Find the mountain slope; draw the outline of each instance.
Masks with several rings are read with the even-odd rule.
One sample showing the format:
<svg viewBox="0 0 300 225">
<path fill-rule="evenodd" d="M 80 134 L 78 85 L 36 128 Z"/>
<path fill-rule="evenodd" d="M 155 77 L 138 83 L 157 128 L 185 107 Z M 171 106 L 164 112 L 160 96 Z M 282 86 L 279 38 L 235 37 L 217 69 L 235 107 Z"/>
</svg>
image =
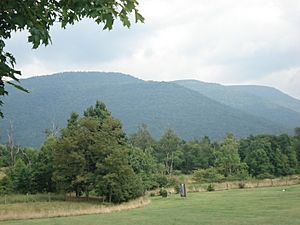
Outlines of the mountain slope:
<svg viewBox="0 0 300 225">
<path fill-rule="evenodd" d="M 8 96 L 4 99 L 5 103 L 3 110 L 5 116 L 0 125 L 2 141 L 4 143 L 10 120 L 13 122 L 15 142 L 27 146 L 38 146 L 42 143 L 44 136 L 43 131 L 47 128 L 51 128 L 53 123 L 60 127 L 64 127 L 69 116 L 72 111 L 80 113 L 90 105 L 94 105 L 97 99 L 103 101 L 114 116 L 122 121 L 127 132 L 131 133 L 136 131 L 138 125 L 145 122 L 149 127 L 149 131 L 158 138 L 165 129 L 172 128 L 184 139 L 189 139 L 206 135 L 214 139 L 222 138 L 227 132 L 231 132 L 240 137 L 252 134 L 289 132 L 288 128 L 259 117 L 251 115 L 213 100 L 197 92 L 173 83 L 163 82 L 147 82 L 130 76 L 117 73 L 77 72 L 38 77 L 22 80 L 22 85 L 30 90 L 32 94 L 26 94 L 10 88 Z"/>
<path fill-rule="evenodd" d="M 300 112 L 300 100 L 299 100 L 288 95 L 274 88 L 265 86 L 249 85 L 235 85 L 233 86 L 229 86 L 233 88 L 233 89 L 243 91 L 244 93 L 248 93 L 264 99 L 268 101 L 272 102 L 286 108 L 288 108 L 295 111 Z"/>
<path fill-rule="evenodd" d="M 276 89 L 262 86 L 225 86 L 218 84 L 209 83 L 193 80 L 178 80 L 180 81 L 175 81 L 175 83 L 200 93 L 221 103 L 237 109 L 255 116 L 261 117 L 271 121 L 293 129 L 296 125 L 300 126 L 300 113 L 292 109 L 299 107 L 300 110 L 300 101 L 293 98 L 281 92 Z"/>
</svg>

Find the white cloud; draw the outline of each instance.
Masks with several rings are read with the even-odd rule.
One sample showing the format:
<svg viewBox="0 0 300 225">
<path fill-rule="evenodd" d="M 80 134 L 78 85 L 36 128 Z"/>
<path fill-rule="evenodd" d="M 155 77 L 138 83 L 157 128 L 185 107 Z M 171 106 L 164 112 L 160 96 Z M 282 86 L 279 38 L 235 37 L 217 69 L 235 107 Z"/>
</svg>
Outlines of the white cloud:
<svg viewBox="0 0 300 225">
<path fill-rule="evenodd" d="M 299 67 L 291 68 L 286 70 L 278 71 L 277 71 L 266 76 L 258 80 L 249 80 L 245 83 L 261 84 L 275 87 L 290 95 L 299 99 L 300 99 L 300 65 Z"/>
</svg>

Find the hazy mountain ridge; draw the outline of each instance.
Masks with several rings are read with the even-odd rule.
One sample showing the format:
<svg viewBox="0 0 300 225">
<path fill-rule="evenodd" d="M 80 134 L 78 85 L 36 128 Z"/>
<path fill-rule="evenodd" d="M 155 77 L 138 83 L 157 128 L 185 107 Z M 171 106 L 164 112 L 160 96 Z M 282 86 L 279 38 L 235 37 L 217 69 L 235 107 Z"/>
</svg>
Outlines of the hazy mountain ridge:
<svg viewBox="0 0 300 225">
<path fill-rule="evenodd" d="M 211 83 L 207 83 L 195 80 L 179 80 L 174 82 L 185 87 L 198 92 L 225 105 L 235 108 L 247 113 L 263 118 L 290 128 L 290 129 L 294 128 L 296 124 L 300 125 L 300 114 L 297 110 L 298 106 L 300 110 L 300 101 L 285 94 L 274 88 L 262 86 L 246 85 L 235 85 L 227 86 Z"/>
<path fill-rule="evenodd" d="M 243 110 L 234 108 L 204 95 L 196 91 L 173 82 L 164 82 L 144 81 L 131 76 L 118 73 L 80 72 L 69 72 L 47 76 L 36 77 L 22 80 L 22 85 L 30 90 L 32 94 L 26 94 L 11 88 L 9 90 L 9 95 L 4 99 L 5 103 L 3 110 L 5 116 L 0 125 L 2 142 L 5 142 L 9 121 L 13 121 L 14 129 L 14 135 L 16 143 L 29 146 L 37 146 L 42 143 L 44 136 L 43 131 L 47 128 L 51 128 L 53 123 L 60 127 L 64 127 L 69 116 L 72 111 L 80 113 L 89 106 L 94 104 L 97 99 L 103 100 L 114 116 L 123 122 L 126 132 L 133 133 L 141 123 L 146 123 L 154 137 L 159 137 L 166 128 L 172 128 L 185 139 L 190 139 L 207 135 L 214 139 L 220 139 L 228 132 L 232 132 L 239 137 L 260 133 L 271 133 L 292 132 L 292 128 L 270 121 L 269 119 L 249 114 Z"/>
<path fill-rule="evenodd" d="M 248 93 L 262 98 L 284 107 L 288 108 L 295 111 L 300 112 L 300 100 L 288 95 L 288 94 L 282 92 L 275 88 L 266 86 L 250 85 L 236 85 L 232 86 L 229 86 L 237 90 L 241 90 Z"/>
</svg>

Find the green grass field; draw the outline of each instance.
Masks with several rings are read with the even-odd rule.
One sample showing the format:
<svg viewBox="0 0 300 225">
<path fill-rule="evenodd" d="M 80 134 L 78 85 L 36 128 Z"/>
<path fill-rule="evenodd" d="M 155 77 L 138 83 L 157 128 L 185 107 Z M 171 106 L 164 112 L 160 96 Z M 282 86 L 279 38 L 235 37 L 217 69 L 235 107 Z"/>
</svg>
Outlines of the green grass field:
<svg viewBox="0 0 300 225">
<path fill-rule="evenodd" d="M 246 224 L 261 225 L 300 225 L 300 185 L 295 185 L 286 187 L 277 187 L 246 189 L 234 189 L 226 191 L 195 193 L 190 193 L 187 199 L 182 199 L 176 195 L 166 198 L 156 197 L 152 198 L 150 204 L 141 208 L 107 214 L 98 214 L 82 216 L 52 218 L 28 220 L 10 221 L 1 222 L 0 224 L 41 224 L 45 225 L 50 224 L 64 224 L 81 225 L 85 224 L 92 225 L 96 224 L 107 225 L 123 224 L 124 225 L 193 225 L 199 225 L 203 224 L 208 225 L 212 224 L 227 225 L 242 225 Z M 286 189 L 286 191 L 281 190 Z"/>
</svg>

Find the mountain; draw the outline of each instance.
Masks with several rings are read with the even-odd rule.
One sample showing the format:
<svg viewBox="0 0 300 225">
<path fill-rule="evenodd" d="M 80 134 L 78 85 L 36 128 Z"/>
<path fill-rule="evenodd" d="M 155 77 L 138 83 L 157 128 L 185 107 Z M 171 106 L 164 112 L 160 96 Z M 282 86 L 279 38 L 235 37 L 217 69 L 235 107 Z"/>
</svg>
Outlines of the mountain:
<svg viewBox="0 0 300 225">
<path fill-rule="evenodd" d="M 283 107 L 288 108 L 297 112 L 300 112 L 300 102 L 299 100 L 288 95 L 274 88 L 265 86 L 249 85 L 235 85 L 230 87 L 236 90 L 240 90 L 246 93 L 257 96 L 266 100 L 274 103 Z"/>
<path fill-rule="evenodd" d="M 21 84 L 32 93 L 27 94 L 12 88 L 8 89 L 9 95 L 4 98 L 5 104 L 3 110 L 5 118 L 1 120 L 0 127 L 1 142 L 5 143 L 10 120 L 12 124 L 15 143 L 27 146 L 37 147 L 44 141 L 44 129 L 53 127 L 53 123 L 60 128 L 65 126 L 71 112 L 77 112 L 81 114 L 88 107 L 95 104 L 97 99 L 103 101 L 111 112 L 113 116 L 121 120 L 127 133 L 134 133 L 138 126 L 143 123 L 147 124 L 152 135 L 157 138 L 168 128 L 174 129 L 179 135 L 185 139 L 197 138 L 206 135 L 216 140 L 221 138 L 230 131 L 238 137 L 243 137 L 251 134 L 266 133 L 278 134 L 284 132 L 293 132 L 289 127 L 247 112 L 222 103 L 197 91 L 172 82 L 164 82 L 144 81 L 131 76 L 118 73 L 86 72 L 68 72 L 53 75 L 36 77 L 22 80 Z"/>
<path fill-rule="evenodd" d="M 236 85 L 227 86 L 211 83 L 207 83 L 195 80 L 180 80 L 173 83 L 178 84 L 204 95 L 218 102 L 255 116 L 261 117 L 273 122 L 292 129 L 296 126 L 300 126 L 300 105 L 300 101 L 285 94 L 274 88 L 262 86 L 240 85 Z"/>
</svg>

